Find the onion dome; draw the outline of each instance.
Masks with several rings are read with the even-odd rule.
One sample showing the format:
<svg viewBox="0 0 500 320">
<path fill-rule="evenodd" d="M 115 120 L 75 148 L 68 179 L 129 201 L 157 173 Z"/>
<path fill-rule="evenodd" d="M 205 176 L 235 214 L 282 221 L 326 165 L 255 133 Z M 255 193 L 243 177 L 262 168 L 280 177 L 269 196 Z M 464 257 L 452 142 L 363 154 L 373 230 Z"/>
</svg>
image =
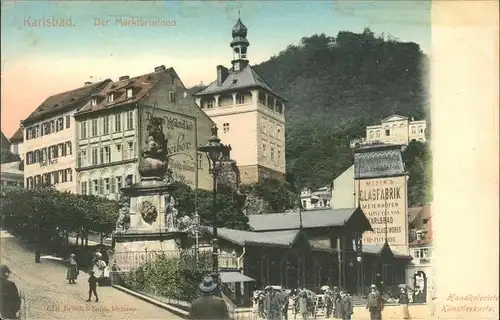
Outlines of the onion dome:
<svg viewBox="0 0 500 320">
<path fill-rule="evenodd" d="M 240 19 L 239 18 L 237 22 L 235 25 L 232 30 L 232 37 L 235 38 L 239 37 L 242 38 L 246 38 L 247 34 L 247 30 L 246 26 L 242 23 Z"/>
</svg>

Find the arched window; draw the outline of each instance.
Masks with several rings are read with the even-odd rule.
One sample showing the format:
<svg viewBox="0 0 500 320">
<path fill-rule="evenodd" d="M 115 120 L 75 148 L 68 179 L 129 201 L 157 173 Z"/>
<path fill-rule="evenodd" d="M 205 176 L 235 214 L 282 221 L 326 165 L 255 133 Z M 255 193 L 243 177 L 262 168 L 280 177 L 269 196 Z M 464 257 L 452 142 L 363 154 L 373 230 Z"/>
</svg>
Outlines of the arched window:
<svg viewBox="0 0 500 320">
<path fill-rule="evenodd" d="M 414 134 L 416 133 L 416 129 L 415 126 L 412 126 L 411 129 L 411 133 Z"/>
<path fill-rule="evenodd" d="M 423 132 L 423 127 L 421 126 L 419 126 L 419 133 L 423 133 L 424 131 Z"/>
<path fill-rule="evenodd" d="M 369 133 L 370 138 L 373 138 L 374 137 L 374 133 L 375 132 L 371 131 Z"/>
<path fill-rule="evenodd" d="M 389 126 L 387 126 L 383 129 L 385 129 L 385 134 L 386 136 L 390 136 L 390 130 Z"/>
<path fill-rule="evenodd" d="M 380 130 L 377 130 L 376 133 L 376 137 L 379 138 L 380 136 Z"/>
</svg>

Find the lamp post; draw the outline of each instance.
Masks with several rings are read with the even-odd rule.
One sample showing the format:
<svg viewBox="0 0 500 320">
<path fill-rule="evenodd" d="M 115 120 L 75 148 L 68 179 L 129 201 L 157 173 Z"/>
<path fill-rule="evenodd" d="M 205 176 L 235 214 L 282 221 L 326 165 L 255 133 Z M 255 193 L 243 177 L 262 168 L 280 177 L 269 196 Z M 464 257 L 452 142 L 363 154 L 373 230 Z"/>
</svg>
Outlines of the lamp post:
<svg viewBox="0 0 500 320">
<path fill-rule="evenodd" d="M 210 172 L 213 178 L 213 194 L 212 217 L 213 238 L 212 241 L 212 250 L 213 272 L 218 273 L 218 263 L 217 218 L 217 179 L 220 172 L 222 162 L 229 159 L 229 154 L 232 147 L 222 144 L 220 139 L 217 135 L 218 129 L 216 125 L 214 124 L 211 129 L 212 134 L 207 144 L 200 147 L 197 150 L 206 154 L 210 164 L 211 164 Z"/>
</svg>

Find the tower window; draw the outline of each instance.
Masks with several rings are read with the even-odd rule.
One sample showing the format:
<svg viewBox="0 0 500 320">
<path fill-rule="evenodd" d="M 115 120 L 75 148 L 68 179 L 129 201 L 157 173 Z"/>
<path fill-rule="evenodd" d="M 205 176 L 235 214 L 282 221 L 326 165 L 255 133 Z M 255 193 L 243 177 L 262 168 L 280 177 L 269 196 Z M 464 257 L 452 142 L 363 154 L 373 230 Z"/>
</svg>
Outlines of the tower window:
<svg viewBox="0 0 500 320">
<path fill-rule="evenodd" d="M 244 95 L 240 94 L 237 94 L 236 99 L 238 104 L 243 104 L 245 103 L 245 99 Z"/>
<path fill-rule="evenodd" d="M 223 126 L 223 131 L 224 133 L 228 133 L 229 131 L 229 123 L 224 123 Z"/>
</svg>

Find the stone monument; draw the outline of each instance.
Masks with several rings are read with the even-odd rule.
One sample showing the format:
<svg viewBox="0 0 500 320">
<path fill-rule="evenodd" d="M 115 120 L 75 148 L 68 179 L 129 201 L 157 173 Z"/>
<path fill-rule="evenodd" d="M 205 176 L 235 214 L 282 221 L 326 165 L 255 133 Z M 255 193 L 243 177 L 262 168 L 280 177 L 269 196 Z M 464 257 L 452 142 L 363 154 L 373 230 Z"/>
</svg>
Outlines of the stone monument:
<svg viewBox="0 0 500 320">
<path fill-rule="evenodd" d="M 136 255 L 143 253 L 165 251 L 173 252 L 181 250 L 187 246 L 188 234 L 185 230 L 187 228 L 186 217 L 180 218 L 175 207 L 175 200 L 172 195 L 172 178 L 171 171 L 168 166 L 168 156 L 167 146 L 168 142 L 162 128 L 163 118 L 152 117 L 147 127 L 148 138 L 138 168 L 141 182 L 133 184 L 131 176 L 127 177 L 126 184 L 121 190 L 119 215 L 113 237 L 114 249 L 113 269 L 118 270 L 131 269 L 131 265 L 142 259 Z"/>
</svg>

